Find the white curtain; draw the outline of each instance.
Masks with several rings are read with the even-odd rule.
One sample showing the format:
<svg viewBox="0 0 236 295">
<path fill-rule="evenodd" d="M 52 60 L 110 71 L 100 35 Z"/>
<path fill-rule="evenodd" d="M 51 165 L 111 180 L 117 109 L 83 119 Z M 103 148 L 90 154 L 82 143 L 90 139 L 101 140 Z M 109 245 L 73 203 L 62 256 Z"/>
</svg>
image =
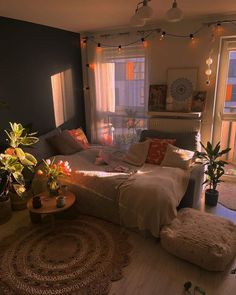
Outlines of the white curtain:
<svg viewBox="0 0 236 295">
<path fill-rule="evenodd" d="M 99 49 L 94 47 L 94 71 L 90 80 L 90 92 L 91 108 L 89 109 L 91 121 L 90 125 L 92 141 L 104 144 L 113 144 L 123 140 L 124 141 L 130 140 L 130 138 L 136 136 L 137 129 L 144 128 L 145 122 L 142 118 L 146 115 L 148 99 L 148 92 L 147 49 L 141 44 L 122 48 L 119 52 L 118 47 L 111 47 Z"/>
</svg>

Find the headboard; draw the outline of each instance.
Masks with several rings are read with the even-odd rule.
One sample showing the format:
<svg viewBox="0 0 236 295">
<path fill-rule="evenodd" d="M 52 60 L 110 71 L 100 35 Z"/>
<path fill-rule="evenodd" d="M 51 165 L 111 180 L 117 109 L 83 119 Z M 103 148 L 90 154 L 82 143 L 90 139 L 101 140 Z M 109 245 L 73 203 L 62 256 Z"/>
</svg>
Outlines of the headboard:
<svg viewBox="0 0 236 295">
<path fill-rule="evenodd" d="M 184 132 L 166 132 L 155 130 L 143 130 L 141 133 L 140 137 L 140 141 L 144 141 L 146 138 L 150 138 L 171 139 L 176 139 L 176 146 L 180 147 L 181 148 L 194 151 L 199 150 L 200 150 L 200 133 L 196 131 Z"/>
</svg>

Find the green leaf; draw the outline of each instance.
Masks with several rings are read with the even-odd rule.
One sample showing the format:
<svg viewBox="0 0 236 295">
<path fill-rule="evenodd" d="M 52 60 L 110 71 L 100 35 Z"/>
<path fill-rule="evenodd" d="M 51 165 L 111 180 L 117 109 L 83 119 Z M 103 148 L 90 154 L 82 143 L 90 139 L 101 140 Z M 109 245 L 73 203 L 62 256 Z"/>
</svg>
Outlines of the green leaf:
<svg viewBox="0 0 236 295">
<path fill-rule="evenodd" d="M 32 166 L 36 166 L 37 162 L 37 160 L 33 155 L 29 153 L 25 153 L 25 155 L 26 159 L 32 163 L 31 167 Z"/>
<path fill-rule="evenodd" d="M 40 140 L 36 137 L 34 137 L 26 136 L 21 139 L 21 144 L 24 145 L 29 146 L 34 144 L 38 142 Z"/>
<path fill-rule="evenodd" d="M 15 148 L 15 151 L 17 156 L 20 160 L 24 160 L 25 159 L 25 155 L 24 151 L 20 148 Z"/>
<path fill-rule="evenodd" d="M 25 191 L 26 190 L 24 186 L 24 185 L 17 184 L 13 184 L 13 187 L 16 192 L 19 196 L 23 196 L 22 195 Z"/>
<path fill-rule="evenodd" d="M 24 178 L 21 172 L 14 172 L 13 175 L 14 179 L 20 184 L 24 186 L 25 182 L 24 183 Z"/>
</svg>

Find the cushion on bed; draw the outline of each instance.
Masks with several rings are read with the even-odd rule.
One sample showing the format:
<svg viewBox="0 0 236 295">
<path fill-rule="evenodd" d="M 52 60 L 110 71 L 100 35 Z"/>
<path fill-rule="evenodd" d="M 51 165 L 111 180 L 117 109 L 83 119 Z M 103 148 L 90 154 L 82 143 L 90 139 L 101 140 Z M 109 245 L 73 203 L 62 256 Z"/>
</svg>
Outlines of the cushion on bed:
<svg viewBox="0 0 236 295">
<path fill-rule="evenodd" d="M 124 161 L 132 165 L 138 166 L 142 166 L 145 163 L 149 149 L 150 144 L 150 140 L 145 140 L 147 141 L 136 143 L 131 145 L 126 155 L 124 156 L 123 161 Z"/>
<path fill-rule="evenodd" d="M 168 144 L 173 144 L 173 146 L 176 142 L 176 140 L 174 139 L 167 139 L 151 138 L 153 139 L 147 138 L 151 140 L 147 157 L 146 161 L 147 163 L 160 165 L 162 161 L 164 158 Z"/>
<path fill-rule="evenodd" d="M 56 128 L 49 132 L 40 136 L 39 135 L 39 140 L 36 144 L 32 145 L 34 146 L 24 147 L 24 151 L 27 152 L 32 153 L 30 154 L 34 155 L 38 162 L 42 161 L 42 159 L 46 159 L 56 155 L 57 153 L 57 151 L 48 143 L 47 139 L 56 135 L 60 134 L 61 130 L 58 128 Z"/>
<path fill-rule="evenodd" d="M 236 253 L 236 225 L 230 221 L 220 217 L 193 209 L 189 208 L 185 208 L 180 210 L 177 217 L 172 222 L 169 226 L 164 226 L 161 231 L 160 237 L 162 246 L 170 253 L 180 258 L 184 259 L 210 271 L 223 271 L 234 257 Z"/>
<path fill-rule="evenodd" d="M 176 133 L 166 132 L 154 130 L 143 130 L 140 137 L 140 141 L 144 141 L 147 138 L 158 138 L 162 139 L 169 138 L 175 138 L 176 140 L 176 146 L 183 149 L 192 150 L 190 151 L 200 150 L 200 133 L 196 131 L 197 132 L 188 132 Z"/>
<path fill-rule="evenodd" d="M 68 130 L 68 131 L 74 138 L 76 140 L 83 146 L 83 149 L 87 149 L 89 146 L 88 140 L 85 134 L 81 128 L 77 128 L 77 129 Z"/>
<path fill-rule="evenodd" d="M 65 130 L 60 133 L 51 137 L 47 138 L 47 140 L 52 147 L 57 151 L 57 154 L 64 155 L 69 155 L 83 150 L 83 147 L 80 142 L 79 142 L 72 137 L 68 131 L 69 130 Z"/>
<path fill-rule="evenodd" d="M 190 166 L 192 162 L 192 159 L 194 155 L 194 152 L 192 151 L 181 149 L 177 147 L 170 144 L 168 144 L 164 158 L 162 162 L 161 161 L 161 166 L 170 167 L 175 167 L 184 169 L 188 169 Z"/>
</svg>

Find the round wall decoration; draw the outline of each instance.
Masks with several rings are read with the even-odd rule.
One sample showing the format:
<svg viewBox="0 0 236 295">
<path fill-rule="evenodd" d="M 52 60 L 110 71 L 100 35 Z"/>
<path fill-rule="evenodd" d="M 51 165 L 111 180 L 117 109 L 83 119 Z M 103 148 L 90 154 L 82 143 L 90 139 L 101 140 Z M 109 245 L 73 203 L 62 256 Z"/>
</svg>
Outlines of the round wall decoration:
<svg viewBox="0 0 236 295">
<path fill-rule="evenodd" d="M 174 100 L 180 102 L 184 101 L 191 97 L 191 96 L 193 92 L 193 85 L 191 81 L 189 79 L 181 77 L 173 81 L 171 85 L 170 86 L 170 92 L 173 99 Z"/>
</svg>

